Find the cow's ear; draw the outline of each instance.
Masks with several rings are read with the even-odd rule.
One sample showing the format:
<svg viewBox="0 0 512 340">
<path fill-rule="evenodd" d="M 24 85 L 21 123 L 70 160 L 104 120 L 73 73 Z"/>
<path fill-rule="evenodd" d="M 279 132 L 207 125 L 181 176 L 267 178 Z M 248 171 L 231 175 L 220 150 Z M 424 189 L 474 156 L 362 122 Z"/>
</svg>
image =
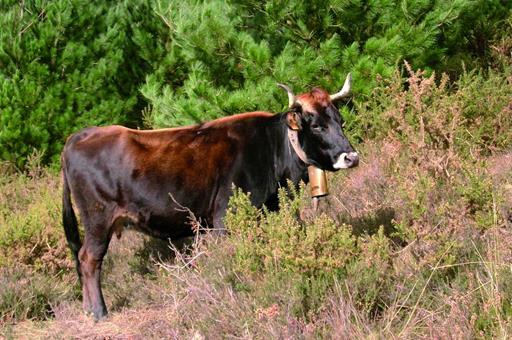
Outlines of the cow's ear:
<svg viewBox="0 0 512 340">
<path fill-rule="evenodd" d="M 298 112 L 292 111 L 287 113 L 287 123 L 288 127 L 292 130 L 302 130 L 301 119 Z"/>
</svg>

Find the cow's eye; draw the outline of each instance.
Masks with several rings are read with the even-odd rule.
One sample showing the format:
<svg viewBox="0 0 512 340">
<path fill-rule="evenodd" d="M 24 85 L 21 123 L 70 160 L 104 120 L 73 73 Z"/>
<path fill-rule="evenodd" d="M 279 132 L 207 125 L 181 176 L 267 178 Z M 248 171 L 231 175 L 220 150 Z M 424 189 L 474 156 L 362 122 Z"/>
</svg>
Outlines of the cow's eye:
<svg viewBox="0 0 512 340">
<path fill-rule="evenodd" d="M 317 131 L 323 131 L 324 129 L 324 127 L 320 125 L 316 124 L 312 124 L 311 127 L 312 130 Z"/>
</svg>

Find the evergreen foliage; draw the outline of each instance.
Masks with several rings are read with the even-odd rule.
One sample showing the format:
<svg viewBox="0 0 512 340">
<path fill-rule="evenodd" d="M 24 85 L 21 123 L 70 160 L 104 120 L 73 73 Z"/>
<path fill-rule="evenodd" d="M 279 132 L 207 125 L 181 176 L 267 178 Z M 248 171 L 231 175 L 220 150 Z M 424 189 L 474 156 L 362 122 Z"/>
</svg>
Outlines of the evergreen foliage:
<svg viewBox="0 0 512 340">
<path fill-rule="evenodd" d="M 355 110 L 344 108 L 342 112 L 350 129 L 362 130 L 362 123 L 353 119 L 361 103 L 366 102 L 381 79 L 391 79 L 405 58 L 414 69 L 446 71 L 453 80 L 466 68 L 486 67 L 490 61 L 489 42 L 504 35 L 503 24 L 510 15 L 512 3 L 500 0 L 399 1 L 395 0 L 329 0 L 297 1 L 213 0 L 209 1 L 141 0 L 114 2 L 87 2 L 83 0 L 29 1 L 0 0 L 0 158 L 23 166 L 34 148 L 45 153 L 44 163 L 56 161 L 67 135 L 87 126 L 119 123 L 134 126 L 141 124 L 143 114 L 147 126 L 153 128 L 190 124 L 240 112 L 259 110 L 277 112 L 285 109 L 286 94 L 276 86 L 276 82 L 287 83 L 298 93 L 319 85 L 332 92 L 339 90 L 348 71 L 354 75 Z"/>
<path fill-rule="evenodd" d="M 153 111 L 146 117 L 149 125 L 156 127 L 187 124 L 235 113 L 254 110 L 278 111 L 284 109 L 286 95 L 275 86 L 276 82 L 288 83 L 297 93 L 319 85 L 331 91 L 338 90 L 348 72 L 353 73 L 355 97 L 365 99 L 376 85 L 378 78 L 390 78 L 405 58 L 415 68 L 445 71 L 456 75 L 464 65 L 473 67 L 485 65 L 488 42 L 500 31 L 499 25 L 509 14 L 512 4 L 497 0 L 487 1 L 402 1 L 390 0 L 370 1 L 346 0 L 288 1 L 269 1 L 263 2 L 250 0 L 181 2 L 170 0 L 162 2 L 157 11 L 168 24 L 171 33 L 166 66 L 173 69 L 165 78 L 160 71 L 149 77 L 142 91 L 153 106 Z M 350 115 L 349 110 L 344 110 L 343 115 Z"/>
<path fill-rule="evenodd" d="M 0 7 L 0 107 L 0 158 L 22 166 L 34 148 L 45 152 L 47 161 L 57 159 L 66 137 L 80 128 L 92 125 L 122 123 L 134 125 L 139 121 L 144 102 L 138 91 L 139 84 L 160 58 L 166 32 L 162 30 L 163 24 L 155 19 L 149 2 L 145 0 L 125 1 L 115 3 L 96 1 L 92 2 L 80 0 L 36 1 L 21 2 L 10 0 L 2 0 Z"/>
</svg>

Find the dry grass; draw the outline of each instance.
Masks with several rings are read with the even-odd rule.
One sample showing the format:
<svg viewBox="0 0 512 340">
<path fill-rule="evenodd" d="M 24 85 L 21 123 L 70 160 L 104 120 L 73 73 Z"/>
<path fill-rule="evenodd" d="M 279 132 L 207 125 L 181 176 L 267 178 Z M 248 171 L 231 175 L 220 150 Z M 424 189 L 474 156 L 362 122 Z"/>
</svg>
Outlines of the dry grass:
<svg viewBox="0 0 512 340">
<path fill-rule="evenodd" d="M 458 338 L 497 336 L 506 337 L 510 331 L 509 314 L 502 308 L 510 294 L 503 272 L 512 259 L 509 245 L 512 238 L 510 230 L 499 225 L 501 219 L 496 217 L 496 226 L 466 240 L 476 258 L 461 262 L 461 257 L 446 261 L 456 253 L 458 234 L 465 231 L 454 224 L 448 244 L 440 254 L 436 246 L 428 244 L 435 249 L 423 249 L 426 241 L 419 238 L 402 245 L 392 243 L 387 263 L 379 263 L 380 270 L 386 273 L 382 284 L 393 286 L 377 293 L 378 304 L 385 303 L 375 311 L 368 311 L 362 303 L 361 289 L 370 287 L 367 277 L 360 282 L 352 275 L 335 280 L 320 309 L 306 317 L 297 314 L 295 308 L 301 298 L 294 295 L 293 282 L 268 283 L 271 277 L 249 276 L 234 278 L 233 263 L 225 258 L 232 257 L 237 246 L 232 239 L 211 239 L 207 234 L 197 241 L 192 250 L 175 254 L 164 245 L 132 232 L 124 233 L 120 240 L 114 239 L 107 259 L 104 280 L 105 294 L 112 313 L 106 320 L 96 323 L 82 313 L 79 299 L 66 299 L 52 306 L 53 316 L 47 321 L 27 320 L 4 325 L 4 336 L 18 338 L 223 338 L 361 338 Z M 395 205 L 400 196 L 388 197 L 392 190 L 388 161 L 369 161 L 378 158 L 372 145 L 366 149 L 368 161 L 350 174 L 334 178 L 335 199 L 324 207 L 326 212 L 337 211 L 336 218 L 355 219 L 376 215 L 385 208 L 393 208 L 395 213 L 389 224 L 401 214 L 400 207 Z M 375 250 L 364 244 L 374 229 L 368 227 L 360 233 L 361 251 L 356 269 L 361 273 L 374 270 L 373 264 L 381 260 Z M 507 159 L 510 153 L 494 157 L 489 171 L 497 181 L 509 171 Z M 490 319 L 492 330 L 479 325 L 483 315 Z M 349 209 L 340 211 L 338 199 Z M 445 275 L 450 278 L 448 284 L 443 283 Z M 242 281 L 247 289 L 237 287 Z M 349 217 L 347 210 L 356 212 Z M 456 282 L 463 277 L 465 282 Z"/>
</svg>

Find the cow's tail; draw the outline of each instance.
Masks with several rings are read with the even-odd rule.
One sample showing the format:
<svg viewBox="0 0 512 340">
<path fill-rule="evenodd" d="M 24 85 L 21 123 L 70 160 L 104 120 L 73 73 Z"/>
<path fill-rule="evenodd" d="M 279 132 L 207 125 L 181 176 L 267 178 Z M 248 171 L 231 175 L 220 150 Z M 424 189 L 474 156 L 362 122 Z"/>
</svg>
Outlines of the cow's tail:
<svg viewBox="0 0 512 340">
<path fill-rule="evenodd" d="M 62 164 L 63 192 L 62 200 L 63 206 L 62 210 L 63 220 L 63 224 L 65 233 L 69 248 L 70 248 L 75 259 L 78 273 L 80 276 L 80 269 L 78 255 L 80 249 L 82 244 L 81 241 L 78 226 L 77 219 L 72 206 L 70 190 L 67 178 L 66 170 L 63 161 Z"/>
</svg>

